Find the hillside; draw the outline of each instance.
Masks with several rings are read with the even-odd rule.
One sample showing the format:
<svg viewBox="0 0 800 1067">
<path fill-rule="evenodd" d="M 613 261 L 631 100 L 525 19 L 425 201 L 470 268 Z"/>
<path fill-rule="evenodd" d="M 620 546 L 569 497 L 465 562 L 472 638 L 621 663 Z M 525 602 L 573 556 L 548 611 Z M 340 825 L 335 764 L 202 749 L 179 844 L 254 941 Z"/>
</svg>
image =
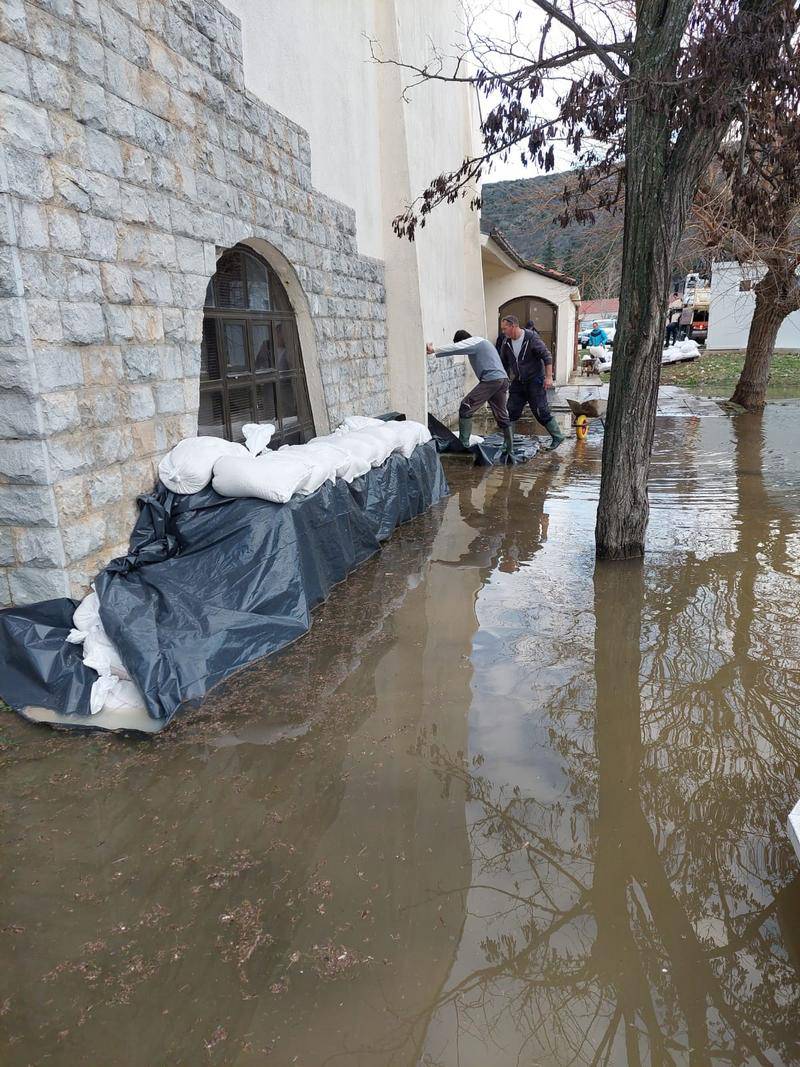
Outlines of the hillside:
<svg viewBox="0 0 800 1067">
<path fill-rule="evenodd" d="M 572 223 L 563 228 L 556 218 L 563 209 L 562 192 L 571 174 L 564 172 L 511 181 L 487 183 L 482 186 L 481 228 L 485 233 L 498 228 L 522 255 L 545 266 L 559 269 L 577 278 L 585 299 L 617 295 L 620 269 L 622 217 L 599 212 L 595 223 L 588 225 Z"/>
</svg>

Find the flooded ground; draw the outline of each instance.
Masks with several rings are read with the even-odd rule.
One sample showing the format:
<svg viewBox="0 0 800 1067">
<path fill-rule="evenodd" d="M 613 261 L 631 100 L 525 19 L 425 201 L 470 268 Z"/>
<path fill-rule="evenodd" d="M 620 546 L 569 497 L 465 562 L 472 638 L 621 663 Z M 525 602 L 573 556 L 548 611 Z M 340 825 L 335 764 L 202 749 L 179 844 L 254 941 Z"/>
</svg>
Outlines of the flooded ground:
<svg viewBox="0 0 800 1067">
<path fill-rule="evenodd" d="M 6 717 L 2 725 L 2 865 L 0 869 L 0 1063 L 15 1065 L 299 1064 L 303 1067 L 508 1067 L 519 1064 L 800 1064 L 800 869 L 785 835 L 785 815 L 800 794 L 800 626 L 800 406 L 776 405 L 760 417 L 659 420 L 653 468 L 650 552 L 645 564 L 594 566 L 592 538 L 602 440 L 596 435 L 518 468 L 483 470 L 449 462 L 452 497 L 404 528 L 317 612 L 312 633 L 282 655 L 242 674 L 162 736 L 146 741 L 62 735 Z"/>
</svg>

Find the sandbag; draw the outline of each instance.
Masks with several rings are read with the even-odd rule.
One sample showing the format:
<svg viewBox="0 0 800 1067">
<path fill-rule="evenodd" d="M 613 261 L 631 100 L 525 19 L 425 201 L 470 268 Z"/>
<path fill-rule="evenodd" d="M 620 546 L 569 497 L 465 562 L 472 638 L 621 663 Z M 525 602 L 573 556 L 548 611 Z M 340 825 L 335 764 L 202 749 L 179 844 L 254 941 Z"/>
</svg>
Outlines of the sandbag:
<svg viewBox="0 0 800 1067">
<path fill-rule="evenodd" d="M 266 451 L 275 432 L 275 426 L 271 423 L 249 423 L 242 426 L 242 431 L 245 441 L 245 447 L 252 456 L 257 456 Z"/>
<path fill-rule="evenodd" d="M 363 416 L 348 416 L 343 421 L 338 430 L 344 432 L 354 431 L 363 429 L 369 426 L 384 425 L 384 420 Z"/>
<path fill-rule="evenodd" d="M 392 438 L 382 433 L 380 427 L 370 427 L 362 430 L 352 431 L 341 435 L 339 446 L 347 450 L 362 449 L 361 454 L 369 460 L 371 467 L 377 467 L 384 463 L 394 450 L 394 442 Z"/>
<path fill-rule="evenodd" d="M 85 665 L 94 670 L 100 675 L 111 674 L 116 677 L 126 679 L 130 676 L 122 661 L 116 648 L 108 636 L 102 624 L 98 623 L 90 629 L 83 643 L 83 660 Z"/>
<path fill-rule="evenodd" d="M 431 440 L 431 435 L 427 427 L 412 420 L 404 421 L 390 421 L 382 423 L 381 428 L 370 427 L 364 431 L 388 436 L 393 443 L 392 452 L 398 452 L 408 459 L 418 445 Z"/>
<path fill-rule="evenodd" d="M 172 492 L 183 494 L 189 494 L 201 491 L 211 480 L 215 462 L 223 456 L 249 458 L 250 454 L 244 445 L 227 441 L 216 437 L 201 436 L 182 440 L 160 461 L 158 471 L 161 482 Z"/>
<path fill-rule="evenodd" d="M 73 614 L 73 627 L 65 639 L 72 644 L 82 644 L 93 627 L 101 625 L 99 611 L 99 601 L 96 593 L 93 588 L 90 593 L 85 596 Z"/>
<path fill-rule="evenodd" d="M 292 455 L 312 465 L 320 464 L 328 471 L 326 480 L 334 480 L 339 476 L 350 483 L 360 473 L 365 473 L 370 467 L 357 461 L 358 466 L 364 468 L 355 473 L 353 471 L 353 457 L 334 444 L 316 441 L 298 445 L 284 445 L 278 450 L 280 454 Z"/>
<path fill-rule="evenodd" d="M 301 491 L 314 491 L 308 487 L 318 488 L 326 479 L 307 462 L 279 450 L 253 459 L 245 450 L 245 456 L 223 456 L 214 464 L 212 487 L 221 496 L 238 498 L 248 497 L 286 504 L 293 496 Z"/>
</svg>

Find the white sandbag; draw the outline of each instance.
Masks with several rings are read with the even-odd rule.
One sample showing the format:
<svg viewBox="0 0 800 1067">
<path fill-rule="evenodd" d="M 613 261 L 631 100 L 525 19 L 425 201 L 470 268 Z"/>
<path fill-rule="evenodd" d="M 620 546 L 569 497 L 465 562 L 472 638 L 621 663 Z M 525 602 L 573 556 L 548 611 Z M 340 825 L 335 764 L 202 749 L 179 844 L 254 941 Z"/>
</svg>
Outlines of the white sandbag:
<svg viewBox="0 0 800 1067">
<path fill-rule="evenodd" d="M 381 439 L 366 430 L 331 435 L 327 438 L 315 438 L 313 442 L 322 441 L 327 441 L 341 448 L 349 454 L 357 455 L 368 462 L 370 468 L 382 464 L 393 449 L 391 443 L 387 438 Z"/>
<path fill-rule="evenodd" d="M 111 674 L 104 674 L 99 676 L 92 686 L 90 693 L 90 715 L 97 715 L 103 712 L 142 712 L 146 713 L 146 706 L 139 690 L 135 683 L 129 679 L 123 679 Z"/>
<path fill-rule="evenodd" d="M 245 447 L 252 456 L 257 456 L 266 450 L 275 432 L 275 428 L 274 424 L 268 423 L 249 423 L 242 426 L 242 431 L 245 441 Z"/>
<path fill-rule="evenodd" d="M 249 497 L 285 504 L 298 492 L 313 484 L 318 474 L 308 463 L 279 450 L 254 458 L 245 453 L 244 459 L 238 456 L 222 456 L 214 466 L 212 488 L 221 495 L 231 497 Z M 324 476 L 316 487 L 324 481 Z"/>
<path fill-rule="evenodd" d="M 482 444 L 484 442 L 484 438 L 481 435 L 471 434 L 469 439 L 469 443 L 470 447 L 476 445 Z"/>
<path fill-rule="evenodd" d="M 673 347 L 673 351 L 680 353 L 682 357 L 689 358 L 698 358 L 700 354 L 699 345 L 692 339 L 687 338 L 676 343 Z"/>
<path fill-rule="evenodd" d="M 345 477 L 349 472 L 351 465 L 351 458 L 345 451 L 333 444 L 315 441 L 297 445 L 284 445 L 278 451 L 282 454 L 293 455 L 312 465 L 320 464 L 326 468 L 328 480 L 334 481 L 338 478 Z"/>
<path fill-rule="evenodd" d="M 342 424 L 338 427 L 337 432 L 348 432 L 360 430 L 370 426 L 385 424 L 383 420 L 362 416 L 348 416 L 343 420 Z"/>
<path fill-rule="evenodd" d="M 596 359 L 604 359 L 607 353 L 606 347 L 602 345 L 598 346 L 589 346 L 588 351 L 591 356 Z"/>
<path fill-rule="evenodd" d="M 375 453 L 375 449 L 373 443 L 361 441 L 358 437 L 351 439 L 353 434 L 342 435 L 332 434 L 315 438 L 308 442 L 307 446 L 334 447 L 338 453 L 345 457 L 347 466 L 340 470 L 339 476 L 349 483 L 367 473 L 372 468 L 372 459 Z"/>
<path fill-rule="evenodd" d="M 390 431 L 399 442 L 399 447 L 395 447 L 394 451 L 399 451 L 406 459 L 410 458 L 416 447 L 421 444 L 431 440 L 431 435 L 427 427 L 420 423 L 413 420 L 393 421 L 386 424 L 390 429 Z"/>
<path fill-rule="evenodd" d="M 73 616 L 73 628 L 66 637 L 67 642 L 74 644 L 82 644 L 90 631 L 94 626 L 101 625 L 99 611 L 99 600 L 96 593 L 92 590 L 81 602 L 76 609 Z"/>
<path fill-rule="evenodd" d="M 251 453 L 242 445 L 215 437 L 201 436 L 182 440 L 160 461 L 158 469 L 160 480 L 170 491 L 182 494 L 188 494 L 200 491 L 211 481 L 214 463 L 222 457 L 249 457 Z"/>
<path fill-rule="evenodd" d="M 100 674 L 111 674 L 119 678 L 128 679 L 130 676 L 122 661 L 116 648 L 111 641 L 101 623 L 97 623 L 87 634 L 83 644 L 83 663 Z"/>
</svg>

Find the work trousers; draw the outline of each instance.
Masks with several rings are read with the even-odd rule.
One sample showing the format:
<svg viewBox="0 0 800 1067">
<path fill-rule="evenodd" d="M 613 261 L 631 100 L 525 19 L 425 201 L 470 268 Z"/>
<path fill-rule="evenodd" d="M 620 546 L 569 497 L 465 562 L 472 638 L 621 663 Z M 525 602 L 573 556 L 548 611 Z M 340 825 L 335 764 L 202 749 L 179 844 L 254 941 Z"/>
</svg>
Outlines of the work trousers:
<svg viewBox="0 0 800 1067">
<path fill-rule="evenodd" d="M 484 403 L 488 403 L 497 424 L 502 429 L 510 425 L 508 410 L 508 380 L 504 379 L 479 381 L 473 390 L 464 397 L 459 408 L 459 418 L 470 418 L 482 407 Z"/>
<path fill-rule="evenodd" d="M 679 329 L 679 324 L 676 322 L 672 322 L 667 325 L 666 330 L 666 341 L 668 345 L 674 345 L 676 342 Z"/>
<path fill-rule="evenodd" d="M 516 422 L 521 416 L 525 405 L 529 404 L 531 411 L 537 420 L 544 426 L 548 423 L 552 416 L 547 398 L 544 382 L 534 379 L 522 380 L 516 379 L 511 382 L 509 391 L 508 412 L 511 421 Z"/>
</svg>

